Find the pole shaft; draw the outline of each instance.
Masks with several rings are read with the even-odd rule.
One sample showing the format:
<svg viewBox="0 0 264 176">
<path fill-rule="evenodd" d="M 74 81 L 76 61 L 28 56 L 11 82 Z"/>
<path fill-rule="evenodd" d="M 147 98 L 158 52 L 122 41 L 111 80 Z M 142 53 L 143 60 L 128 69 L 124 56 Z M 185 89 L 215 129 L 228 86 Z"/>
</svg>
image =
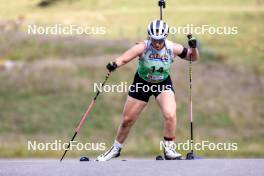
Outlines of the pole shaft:
<svg viewBox="0 0 264 176">
<path fill-rule="evenodd" d="M 164 7 L 160 6 L 160 20 L 163 20 L 163 16 L 162 9 Z"/>
<path fill-rule="evenodd" d="M 60 160 L 61 161 L 62 161 L 67 152 L 70 147 L 71 143 L 79 132 L 85 121 L 87 117 L 92 109 L 94 105 L 96 100 L 100 93 L 100 90 L 98 90 L 95 96 L 92 101 L 88 107 L 86 111 L 82 117 L 76 129 L 75 128 L 75 132 L 71 140 L 68 144 L 67 148 L 64 152 Z M 102 84 L 102 88 L 104 86 L 111 73 L 112 72 L 108 72 L 108 73 L 105 78 L 105 79 Z"/>
<path fill-rule="evenodd" d="M 100 90 L 98 90 L 95 96 L 92 101 L 88 107 L 86 111 L 82 117 L 79 123 L 79 124 L 75 130 L 75 132 L 79 133 L 80 130 L 86 119 L 86 118 L 89 114 L 91 110 L 94 105 L 96 100 L 100 93 Z M 110 72 L 108 72 L 108 73 L 105 78 L 105 79 L 102 84 L 102 88 L 104 86 L 106 82 L 110 75 Z"/>
<path fill-rule="evenodd" d="M 191 134 L 191 144 L 192 148 L 191 151 L 193 154 L 193 142 L 194 144 L 193 137 L 193 122 L 190 122 Z"/>
<path fill-rule="evenodd" d="M 194 141 L 193 136 L 193 113 L 192 98 L 192 55 L 190 55 L 189 70 L 189 77 L 190 85 L 189 89 L 190 87 L 189 94 L 190 101 L 189 104 L 190 102 L 189 107 L 189 113 L 190 125 L 190 129 L 191 135 L 190 133 L 191 140 L 191 144 L 192 148 L 191 151 L 193 154 L 193 145 Z"/>
<path fill-rule="evenodd" d="M 192 123 L 193 118 L 192 107 L 192 59 L 190 54 L 190 58 L 189 71 L 189 104 L 190 102 L 189 107 L 189 118 Z"/>
<path fill-rule="evenodd" d="M 60 160 L 60 162 L 61 162 L 66 154 L 70 147 L 71 142 L 73 141 L 77 134 L 77 132 L 75 132 L 67 147 L 67 148 L 64 152 Z"/>
<path fill-rule="evenodd" d="M 79 133 L 80 130 L 86 119 L 86 118 L 90 112 L 95 103 L 95 99 L 94 101 L 93 99 L 88 108 L 82 117 L 79 123 L 79 124 L 75 130 L 75 132 Z"/>
</svg>

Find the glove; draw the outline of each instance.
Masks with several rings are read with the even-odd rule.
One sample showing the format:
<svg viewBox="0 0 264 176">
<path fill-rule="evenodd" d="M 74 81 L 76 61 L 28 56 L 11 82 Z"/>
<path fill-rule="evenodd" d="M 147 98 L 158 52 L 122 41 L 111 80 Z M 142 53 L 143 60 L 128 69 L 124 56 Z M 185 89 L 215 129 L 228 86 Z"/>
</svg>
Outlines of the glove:
<svg viewBox="0 0 264 176">
<path fill-rule="evenodd" d="M 196 38 L 192 37 L 190 39 L 189 37 L 188 44 L 190 48 L 196 48 L 197 46 L 197 42 Z"/>
<path fill-rule="evenodd" d="M 117 64 L 114 62 L 113 61 L 109 62 L 106 66 L 106 67 L 109 71 L 110 72 L 114 71 L 117 67 Z"/>
</svg>

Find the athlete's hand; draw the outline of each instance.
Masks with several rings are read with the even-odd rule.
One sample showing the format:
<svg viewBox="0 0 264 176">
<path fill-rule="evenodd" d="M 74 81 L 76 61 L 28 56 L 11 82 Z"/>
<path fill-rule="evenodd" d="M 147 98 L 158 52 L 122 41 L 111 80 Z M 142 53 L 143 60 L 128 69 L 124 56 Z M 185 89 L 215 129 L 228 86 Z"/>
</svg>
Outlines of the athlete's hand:
<svg viewBox="0 0 264 176">
<path fill-rule="evenodd" d="M 109 71 L 110 72 L 114 71 L 117 67 L 117 64 L 113 61 L 109 62 L 106 66 L 106 67 Z"/>
<path fill-rule="evenodd" d="M 196 38 L 192 37 L 192 36 L 190 33 L 188 36 L 188 43 L 190 48 L 196 48 L 197 46 L 197 42 Z"/>
</svg>

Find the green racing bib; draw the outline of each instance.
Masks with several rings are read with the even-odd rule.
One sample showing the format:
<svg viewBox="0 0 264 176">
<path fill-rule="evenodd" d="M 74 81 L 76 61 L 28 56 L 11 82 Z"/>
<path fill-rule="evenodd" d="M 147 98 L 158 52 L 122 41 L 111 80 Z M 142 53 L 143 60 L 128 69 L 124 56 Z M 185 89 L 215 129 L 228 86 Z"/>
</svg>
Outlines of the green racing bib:
<svg viewBox="0 0 264 176">
<path fill-rule="evenodd" d="M 140 56 L 139 61 L 137 67 L 137 71 L 140 77 L 146 81 L 153 83 L 161 82 L 167 78 L 169 76 L 170 72 L 170 68 L 174 58 L 173 49 L 173 44 L 170 40 L 165 40 L 165 45 L 161 50 L 157 50 L 151 45 L 151 41 L 147 40 L 144 41 L 144 42 L 146 46 L 144 53 Z"/>
</svg>

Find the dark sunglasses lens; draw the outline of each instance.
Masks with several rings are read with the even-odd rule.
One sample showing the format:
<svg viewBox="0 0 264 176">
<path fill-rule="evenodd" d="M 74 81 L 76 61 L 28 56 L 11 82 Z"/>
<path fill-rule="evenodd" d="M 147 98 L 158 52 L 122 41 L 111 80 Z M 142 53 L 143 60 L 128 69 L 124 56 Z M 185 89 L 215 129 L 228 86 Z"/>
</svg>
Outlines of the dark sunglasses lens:
<svg viewBox="0 0 264 176">
<path fill-rule="evenodd" d="M 153 42 L 162 44 L 165 40 L 163 39 L 155 40 L 157 39 L 152 39 Z"/>
</svg>

